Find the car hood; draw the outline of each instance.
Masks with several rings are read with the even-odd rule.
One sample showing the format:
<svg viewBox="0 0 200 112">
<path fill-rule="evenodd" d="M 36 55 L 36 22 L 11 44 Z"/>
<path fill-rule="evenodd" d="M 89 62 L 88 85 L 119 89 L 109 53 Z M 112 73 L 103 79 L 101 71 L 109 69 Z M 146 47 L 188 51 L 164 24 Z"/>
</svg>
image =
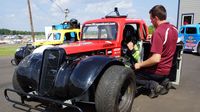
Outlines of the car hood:
<svg viewBox="0 0 200 112">
<path fill-rule="evenodd" d="M 116 44 L 112 41 L 107 41 L 103 40 L 105 41 L 80 41 L 72 43 L 65 44 L 58 46 L 64 48 L 66 53 L 69 54 L 73 54 L 85 52 L 95 51 L 100 50 L 112 48 L 116 46 Z"/>
<path fill-rule="evenodd" d="M 60 40 L 46 40 L 42 41 L 38 41 L 33 43 L 34 46 L 38 46 L 47 45 L 55 45 L 62 44 L 62 41 Z"/>
</svg>

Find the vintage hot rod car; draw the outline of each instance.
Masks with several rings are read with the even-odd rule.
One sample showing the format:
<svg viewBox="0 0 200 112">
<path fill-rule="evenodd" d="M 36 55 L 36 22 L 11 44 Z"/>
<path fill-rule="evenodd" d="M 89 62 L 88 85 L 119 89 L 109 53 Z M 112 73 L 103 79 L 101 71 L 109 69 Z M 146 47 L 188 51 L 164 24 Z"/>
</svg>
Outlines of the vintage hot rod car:
<svg viewBox="0 0 200 112">
<path fill-rule="evenodd" d="M 140 43 L 141 55 L 140 61 L 144 60 L 148 57 L 149 47 L 149 41 L 146 41 L 148 34 L 148 28 L 144 21 L 140 19 L 130 19 L 125 16 L 121 16 L 115 8 L 116 16 L 109 16 L 99 19 L 87 21 L 83 25 L 81 35 L 81 41 L 76 42 L 53 47 L 48 47 L 42 52 L 36 52 L 31 54 L 24 58 L 20 64 L 16 68 L 13 77 L 13 89 L 5 89 L 4 93 L 7 100 L 11 102 L 32 108 L 33 108 L 25 102 L 32 101 L 38 102 L 45 106 L 48 109 L 58 111 L 57 109 L 65 110 L 71 108 L 75 109 L 74 111 L 82 112 L 82 110 L 79 106 L 79 103 L 83 103 L 94 104 L 97 112 L 130 112 L 135 96 L 136 86 L 134 70 L 126 66 L 126 61 L 125 56 L 127 49 L 124 44 L 124 42 L 128 37 L 138 41 Z M 177 44 L 177 51 L 174 60 L 173 68 L 171 74 L 170 80 L 176 82 L 180 81 L 176 74 L 180 75 L 182 46 Z M 17 93 L 21 98 L 21 102 L 14 100 L 9 97 L 9 92 Z"/>
<path fill-rule="evenodd" d="M 11 60 L 11 63 L 14 65 L 18 65 L 23 58 L 24 58 L 31 53 L 34 49 L 44 45 L 60 45 L 64 43 L 67 43 L 76 41 L 80 40 L 80 23 L 75 19 L 71 19 L 70 21 L 61 23 L 61 24 L 56 25 L 52 25 L 52 31 L 48 34 L 48 38 L 46 40 L 33 42 L 32 44 L 28 44 L 17 49 L 14 56 L 14 59 Z"/>
</svg>

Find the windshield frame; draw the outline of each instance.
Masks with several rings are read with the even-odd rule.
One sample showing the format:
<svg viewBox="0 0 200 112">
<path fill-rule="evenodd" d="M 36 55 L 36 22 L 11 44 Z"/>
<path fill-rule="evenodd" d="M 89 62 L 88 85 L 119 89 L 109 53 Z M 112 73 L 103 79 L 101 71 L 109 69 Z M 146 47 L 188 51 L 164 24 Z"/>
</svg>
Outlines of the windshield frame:
<svg viewBox="0 0 200 112">
<path fill-rule="evenodd" d="M 89 23 L 84 25 L 82 31 L 82 36 L 81 40 L 116 40 L 117 38 L 118 32 L 117 34 L 118 30 L 118 24 L 115 22 L 98 22 L 96 23 Z M 87 37 L 86 39 L 86 34 L 87 36 L 86 32 L 89 33 L 87 32 L 89 27 L 90 29 L 91 27 L 95 27 L 96 29 L 95 33 L 94 31 L 95 34 L 93 35 L 94 37 L 95 38 L 89 38 Z M 97 35 L 95 36 L 94 35 Z"/>
<path fill-rule="evenodd" d="M 52 39 L 52 41 L 61 40 L 62 33 L 60 32 L 50 32 L 48 35 L 47 40 L 51 41 Z M 59 35 L 59 37 L 56 37 L 56 35 Z"/>
</svg>

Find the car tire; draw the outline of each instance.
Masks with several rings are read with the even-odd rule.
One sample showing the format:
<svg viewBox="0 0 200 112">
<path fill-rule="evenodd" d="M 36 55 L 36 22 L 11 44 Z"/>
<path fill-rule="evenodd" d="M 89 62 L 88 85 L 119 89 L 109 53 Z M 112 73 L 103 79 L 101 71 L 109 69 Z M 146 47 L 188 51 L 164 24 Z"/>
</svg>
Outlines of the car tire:
<svg viewBox="0 0 200 112">
<path fill-rule="evenodd" d="M 200 42 L 197 47 L 197 53 L 200 57 Z"/>
<path fill-rule="evenodd" d="M 132 108 L 132 105 L 134 100 L 136 88 L 135 75 L 132 69 L 122 66 L 115 65 L 110 67 L 105 71 L 105 72 L 101 78 L 99 84 L 98 84 L 95 96 L 95 104 L 97 112 L 130 112 Z"/>
<path fill-rule="evenodd" d="M 18 65 L 22 59 L 15 59 L 15 64 Z"/>
<path fill-rule="evenodd" d="M 12 59 L 11 62 L 12 65 L 15 66 L 17 65 L 15 59 Z"/>
</svg>

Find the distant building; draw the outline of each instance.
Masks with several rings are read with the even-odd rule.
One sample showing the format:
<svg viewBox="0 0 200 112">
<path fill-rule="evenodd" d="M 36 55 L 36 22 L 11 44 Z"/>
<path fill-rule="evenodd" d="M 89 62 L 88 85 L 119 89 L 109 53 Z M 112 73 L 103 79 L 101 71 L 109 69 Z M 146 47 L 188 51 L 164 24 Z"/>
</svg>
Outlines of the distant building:
<svg viewBox="0 0 200 112">
<path fill-rule="evenodd" d="M 178 16 L 177 23 L 177 27 L 180 28 L 180 26 L 187 24 L 195 24 L 200 23 L 200 0 L 178 0 Z"/>
</svg>

